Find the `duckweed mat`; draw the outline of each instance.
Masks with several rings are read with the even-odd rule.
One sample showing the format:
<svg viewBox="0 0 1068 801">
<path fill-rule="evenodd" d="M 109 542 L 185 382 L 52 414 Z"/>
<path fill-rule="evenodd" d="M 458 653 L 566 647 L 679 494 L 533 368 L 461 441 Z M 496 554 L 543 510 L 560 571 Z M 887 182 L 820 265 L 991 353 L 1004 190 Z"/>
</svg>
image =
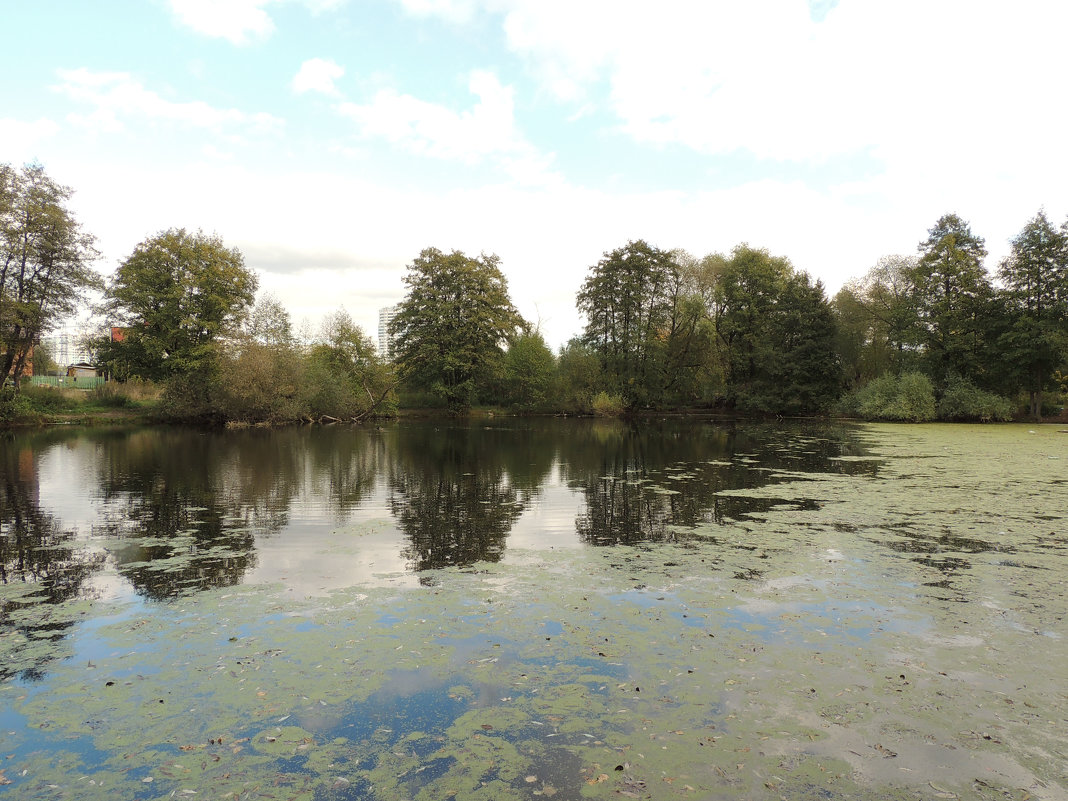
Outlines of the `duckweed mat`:
<svg viewBox="0 0 1068 801">
<path fill-rule="evenodd" d="M 318 597 L 297 597 L 282 584 L 224 587 L 170 600 L 69 601 L 55 606 L 18 606 L 19 614 L 54 614 L 60 636 L 43 636 L 47 626 L 5 626 L 0 653 L 7 666 L 48 664 L 39 674 L 13 671 L 0 688 L 0 797 L 24 799 L 160 799 L 169 798 L 426 801 L 446 799 L 1062 799 L 1068 797 L 1068 702 L 1065 581 L 1068 435 L 1047 427 L 866 427 L 869 451 L 875 470 L 804 473 L 777 468 L 764 486 L 722 493 L 766 499 L 738 517 L 677 527 L 656 543 L 509 550 L 500 561 L 421 571 L 418 586 L 353 586 Z M 641 485 L 665 503 L 701 470 L 682 465 Z M 3 585 L 4 598 L 26 601 L 27 585 Z"/>
</svg>

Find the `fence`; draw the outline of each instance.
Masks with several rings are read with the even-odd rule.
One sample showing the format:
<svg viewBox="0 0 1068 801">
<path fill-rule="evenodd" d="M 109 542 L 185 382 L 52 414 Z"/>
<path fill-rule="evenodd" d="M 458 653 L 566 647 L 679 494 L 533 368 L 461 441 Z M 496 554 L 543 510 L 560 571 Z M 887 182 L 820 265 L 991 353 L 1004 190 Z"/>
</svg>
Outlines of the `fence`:
<svg viewBox="0 0 1068 801">
<path fill-rule="evenodd" d="M 80 377 L 62 376 L 36 376 L 29 377 L 30 385 L 35 386 L 41 386 L 60 387 L 85 390 L 91 390 L 104 385 L 107 379 L 101 377 L 90 377 L 84 376 Z"/>
</svg>

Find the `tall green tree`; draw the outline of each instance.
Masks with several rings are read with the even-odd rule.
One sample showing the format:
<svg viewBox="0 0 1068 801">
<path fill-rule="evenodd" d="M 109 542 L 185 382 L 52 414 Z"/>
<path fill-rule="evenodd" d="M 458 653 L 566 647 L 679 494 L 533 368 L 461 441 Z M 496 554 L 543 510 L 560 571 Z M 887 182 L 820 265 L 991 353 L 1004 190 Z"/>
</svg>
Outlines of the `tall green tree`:
<svg viewBox="0 0 1068 801">
<path fill-rule="evenodd" d="M 1053 372 L 1068 361 L 1068 230 L 1055 228 L 1041 209 L 1012 241 L 1010 255 L 999 265 L 998 276 L 1001 282 L 1007 326 L 997 341 L 1005 363 L 1029 393 L 1029 415 L 1036 420 L 1041 419 L 1042 393 L 1053 381 Z"/>
<path fill-rule="evenodd" d="M 987 253 L 983 239 L 972 232 L 969 225 L 955 214 L 947 214 L 938 220 L 919 247 L 920 259 L 908 274 L 915 288 L 916 305 L 928 371 L 939 389 L 954 375 L 976 380 L 983 375 L 983 353 L 993 291 L 983 265 Z"/>
<path fill-rule="evenodd" d="M 218 236 L 171 228 L 142 241 L 117 270 L 109 286 L 107 308 L 116 324 L 125 328 L 123 341 L 104 343 L 99 350 L 102 361 L 124 364 L 129 375 L 155 380 L 204 376 L 213 368 L 216 343 L 240 326 L 254 300 L 259 278 L 245 266 L 242 254 L 235 248 L 227 248 Z"/>
<path fill-rule="evenodd" d="M 537 329 L 521 331 L 511 337 L 502 360 L 501 381 L 501 400 L 517 408 L 527 410 L 538 409 L 545 404 L 550 384 L 553 379 L 556 363 L 553 353 L 547 346 L 541 333 Z"/>
<path fill-rule="evenodd" d="M 774 315 L 773 332 L 777 353 L 769 367 L 770 379 L 767 392 L 773 410 L 790 414 L 825 411 L 835 403 L 842 389 L 842 371 L 835 349 L 837 326 L 833 311 L 827 300 L 822 283 L 813 280 L 804 272 L 793 272 L 786 282 Z"/>
<path fill-rule="evenodd" d="M 673 292 L 681 282 L 680 269 L 671 252 L 658 249 L 640 239 L 604 254 L 599 262 L 591 267 L 577 298 L 577 307 L 587 320 L 583 340 L 600 356 L 604 377 L 630 406 L 658 403 L 663 395 L 669 337 L 680 320 L 673 320 Z"/>
<path fill-rule="evenodd" d="M 340 418 L 356 419 L 395 410 L 394 390 L 398 382 L 394 368 L 379 357 L 371 340 L 343 308 L 325 317 L 322 325 L 320 339 L 309 351 L 307 376 L 310 389 L 310 409 L 314 415 L 327 415 Z"/>
<path fill-rule="evenodd" d="M 835 400 L 840 389 L 841 375 L 835 348 L 836 324 L 820 282 L 813 283 L 806 274 L 795 272 L 787 259 L 770 255 L 767 251 L 740 244 L 724 262 L 718 280 L 714 307 L 717 349 L 726 383 L 726 401 L 744 411 L 787 413 L 824 410 Z"/>
<path fill-rule="evenodd" d="M 0 385 L 10 378 L 17 388 L 33 348 L 43 334 L 77 309 L 89 290 L 100 287 L 102 282 L 89 265 L 97 258 L 93 237 L 83 230 L 67 205 L 74 191 L 50 178 L 41 165 L 31 164 L 19 170 L 0 164 L 0 346 Z"/>
<path fill-rule="evenodd" d="M 772 256 L 766 251 L 739 244 L 725 262 L 718 278 L 714 310 L 717 350 L 726 384 L 726 398 L 729 403 L 745 408 L 759 409 L 766 404 L 755 400 L 761 395 L 767 368 L 774 357 L 773 310 L 793 268 L 785 258 Z"/>
<path fill-rule="evenodd" d="M 498 256 L 492 255 L 472 258 L 457 250 L 447 254 L 435 248 L 427 248 L 409 266 L 404 280 L 408 292 L 391 325 L 391 333 L 395 338 L 394 360 L 407 380 L 436 394 L 455 412 L 465 412 L 475 400 L 478 386 L 498 363 L 508 338 L 520 329 L 522 319 L 512 304 Z"/>
<path fill-rule="evenodd" d="M 919 261 L 914 257 L 894 255 L 884 257 L 861 278 L 850 282 L 835 296 L 834 305 L 839 331 L 838 346 L 846 379 L 852 385 L 862 385 L 885 373 L 899 374 L 913 367 L 920 338 L 919 319 L 916 308 L 916 294 L 912 276 Z"/>
</svg>

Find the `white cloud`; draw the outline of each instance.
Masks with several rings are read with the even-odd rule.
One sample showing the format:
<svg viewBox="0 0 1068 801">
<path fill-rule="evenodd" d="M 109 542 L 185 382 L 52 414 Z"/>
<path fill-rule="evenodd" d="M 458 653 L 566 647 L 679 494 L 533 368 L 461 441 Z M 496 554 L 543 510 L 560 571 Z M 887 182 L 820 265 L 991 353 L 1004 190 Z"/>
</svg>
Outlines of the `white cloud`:
<svg viewBox="0 0 1068 801">
<path fill-rule="evenodd" d="M 274 21 L 265 9 L 270 5 L 294 0 L 169 0 L 171 10 L 182 24 L 206 36 L 225 39 L 236 45 L 245 45 L 253 41 L 267 39 L 275 29 Z M 295 0 L 315 14 L 337 9 L 344 5 L 348 0 Z"/>
<path fill-rule="evenodd" d="M 41 118 L 30 122 L 9 118 L 0 118 L 0 151 L 5 159 L 11 159 L 15 161 L 29 161 L 43 154 L 38 151 L 44 140 L 54 136 L 59 130 L 59 126 L 51 119 Z"/>
<path fill-rule="evenodd" d="M 272 0 L 170 0 L 170 7 L 182 24 L 206 36 L 225 39 L 236 45 L 243 45 L 253 40 L 267 38 L 274 31 L 274 23 L 264 8 Z"/>
<path fill-rule="evenodd" d="M 345 69 L 330 59 L 313 58 L 303 62 L 297 73 L 291 81 L 291 87 L 296 93 L 317 92 L 335 96 L 339 94 L 335 81 L 344 76 Z"/>
<path fill-rule="evenodd" d="M 473 165 L 492 160 L 515 178 L 535 183 L 553 180 L 548 170 L 554 157 L 540 152 L 522 136 L 515 125 L 513 87 L 503 86 L 493 73 L 476 70 L 470 74 L 469 91 L 479 99 L 471 109 L 460 111 L 389 89 L 379 90 L 368 104 L 342 103 L 337 107 L 341 113 L 355 121 L 363 137 L 382 139 L 415 154 Z"/>
<path fill-rule="evenodd" d="M 1068 27 L 1068 5 L 1022 0 L 1011 7 L 954 0 L 932 4 L 926 0 L 844 0 L 814 21 L 807 0 L 767 0 L 757 3 L 662 0 L 654 6 L 640 0 L 397 0 L 412 13 L 434 14 L 451 19 L 472 16 L 473 5 L 498 16 L 510 50 L 524 58 L 545 91 L 570 104 L 598 103 L 617 115 L 621 130 L 640 143 L 681 144 L 706 155 L 748 151 L 760 158 L 797 161 L 824 160 L 835 155 L 871 151 L 884 158 L 908 159 L 927 147 L 948 147 L 971 156 L 989 152 L 1003 143 L 1006 126 L 1032 125 L 1011 112 L 1025 109 L 1041 121 L 1035 134 L 1046 141 L 1057 128 L 1043 123 L 1059 112 L 1047 102 L 1056 76 L 1063 75 L 1061 32 Z"/>
<path fill-rule="evenodd" d="M 642 146 L 682 146 L 727 166 L 737 152 L 773 163 L 805 165 L 821 188 L 762 182 L 728 190 L 733 201 L 708 210 L 721 214 L 701 220 L 678 208 L 679 219 L 700 229 L 713 220 L 735 239 L 773 247 L 835 286 L 846 277 L 863 273 L 884 252 L 911 251 L 926 229 L 945 211 L 956 210 L 986 236 L 994 265 L 1008 240 L 1038 207 L 1061 208 L 1067 203 L 1068 160 L 1061 157 L 1068 114 L 1057 100 L 1063 93 L 1063 31 L 1068 29 L 1068 5 L 1026 0 L 1008 6 L 964 0 L 844 0 L 813 12 L 806 0 L 767 0 L 762 3 L 663 1 L 653 6 L 637 0 L 475 0 L 482 15 L 474 23 L 497 22 L 509 48 L 525 62 L 540 91 L 583 113 L 592 106 L 616 118 L 616 130 Z M 421 2 L 421 12 L 456 19 L 450 8 Z M 754 220 L 769 221 L 767 232 L 754 229 Z M 686 229 L 680 226 L 673 244 L 685 241 Z M 692 197 L 686 208 L 707 204 Z M 665 216 L 670 204 L 649 213 Z M 413 0 L 397 0 L 412 11 Z"/>
<path fill-rule="evenodd" d="M 60 70 L 56 72 L 61 81 L 55 90 L 75 101 L 90 106 L 92 110 L 86 114 L 73 113 L 67 116 L 71 122 L 96 132 L 115 132 L 125 129 L 124 120 L 151 120 L 180 123 L 193 127 L 220 130 L 226 128 L 239 127 L 260 134 L 276 131 L 282 127 L 283 121 L 267 113 L 250 113 L 234 109 L 219 109 L 201 101 L 177 102 L 165 99 L 155 92 L 146 88 L 130 74 L 122 72 L 94 72 L 84 68 L 72 70 Z"/>
<path fill-rule="evenodd" d="M 407 12 L 415 16 L 425 17 L 434 16 L 440 17 L 455 23 L 467 22 L 471 19 L 478 7 L 478 0 L 399 0 Z"/>
</svg>

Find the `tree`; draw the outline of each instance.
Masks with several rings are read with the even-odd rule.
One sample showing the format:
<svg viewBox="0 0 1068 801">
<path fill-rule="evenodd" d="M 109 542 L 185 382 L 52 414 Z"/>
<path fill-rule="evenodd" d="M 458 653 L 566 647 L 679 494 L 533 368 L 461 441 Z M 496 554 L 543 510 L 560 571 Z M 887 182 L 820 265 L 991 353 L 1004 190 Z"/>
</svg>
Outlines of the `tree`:
<svg viewBox="0 0 1068 801">
<path fill-rule="evenodd" d="M 33 375 L 44 375 L 49 374 L 58 369 L 58 366 L 52 357 L 49 349 L 42 344 L 38 344 L 33 348 L 32 363 Z"/>
<path fill-rule="evenodd" d="M 40 165 L 28 165 L 19 172 L 6 165 L 0 165 L 0 340 L 3 350 L 0 360 L 0 384 L 10 378 L 17 388 L 33 347 L 58 321 L 74 312 L 89 290 L 100 287 L 101 281 L 89 266 L 98 255 L 93 245 L 95 239 L 83 230 L 66 205 L 74 191 L 53 181 Z"/>
<path fill-rule="evenodd" d="M 897 375 L 910 368 L 916 357 L 920 334 L 915 302 L 915 292 L 911 277 L 917 268 L 917 258 L 893 255 L 884 257 L 860 279 L 849 282 L 835 297 L 834 305 L 839 331 L 839 351 L 847 379 L 854 385 L 861 385 L 887 372 Z"/>
<path fill-rule="evenodd" d="M 529 410 L 541 407 L 545 402 L 556 364 L 552 351 L 548 348 L 540 332 L 524 330 L 511 337 L 502 360 L 502 400 L 519 408 Z"/>
<path fill-rule="evenodd" d="M 322 326 L 320 341 L 311 348 L 308 357 L 308 382 L 311 388 L 310 407 L 314 414 L 341 418 L 360 419 L 382 411 L 383 404 L 387 404 L 392 411 L 397 377 L 391 366 L 379 358 L 371 340 L 343 308 L 325 317 Z"/>
<path fill-rule="evenodd" d="M 602 369 L 600 360 L 595 352 L 581 338 L 572 338 L 560 351 L 553 379 L 551 392 L 553 404 L 562 411 L 577 413 L 586 413 L 591 412 L 594 398 L 603 387 Z"/>
<path fill-rule="evenodd" d="M 435 248 L 427 248 L 410 264 L 404 281 L 409 289 L 389 329 L 396 342 L 394 360 L 407 380 L 436 393 L 454 413 L 466 411 L 475 399 L 478 383 L 502 356 L 502 347 L 508 337 L 520 328 L 522 320 L 509 298 L 506 280 L 499 267 L 500 259 L 494 255 L 471 258 L 459 251 L 446 254 Z"/>
<path fill-rule="evenodd" d="M 715 321 L 717 348 L 726 384 L 727 401 L 744 409 L 753 408 L 753 402 L 761 393 L 767 367 L 776 356 L 773 351 L 772 310 L 792 270 L 788 260 L 742 244 L 736 247 L 724 265 L 716 288 Z"/>
<path fill-rule="evenodd" d="M 636 240 L 605 254 L 599 262 L 591 267 L 577 298 L 577 306 L 587 319 L 583 341 L 598 353 L 605 378 L 630 407 L 660 402 L 665 388 L 666 356 L 671 350 L 669 343 L 672 334 L 682 334 L 688 324 L 676 315 L 676 302 L 681 299 L 681 271 L 671 252 L 658 249 L 641 240 Z"/>
<path fill-rule="evenodd" d="M 1011 242 L 1011 254 L 999 265 L 998 276 L 1002 284 L 1007 326 L 998 343 L 1006 364 L 1019 378 L 1028 391 L 1030 416 L 1037 421 L 1041 418 L 1042 392 L 1051 383 L 1054 370 L 1064 364 L 1068 346 L 1068 230 L 1055 228 L 1040 210 Z"/>
<path fill-rule="evenodd" d="M 809 411 L 825 411 L 833 405 L 841 392 L 842 372 L 835 351 L 837 328 L 833 312 L 826 298 L 821 281 L 813 282 L 805 272 L 794 272 L 788 279 L 780 296 L 774 317 L 773 333 L 777 352 L 769 367 L 768 396 L 772 410 L 794 414 Z"/>
<path fill-rule="evenodd" d="M 117 323 L 125 328 L 123 341 L 106 344 L 100 351 L 104 361 L 124 360 L 130 375 L 155 380 L 186 377 L 209 370 L 214 363 L 214 347 L 220 338 L 235 330 L 253 303 L 258 282 L 256 275 L 245 266 L 242 254 L 236 248 L 227 248 L 218 236 L 188 232 L 184 229 L 169 229 L 143 241 L 119 267 L 108 289 L 108 309 Z"/>
<path fill-rule="evenodd" d="M 714 306 L 717 349 L 725 378 L 727 401 L 745 411 L 788 413 L 825 410 L 838 395 L 842 378 L 835 350 L 836 327 L 834 317 L 820 282 L 812 283 L 807 274 L 795 272 L 789 261 L 743 244 L 736 247 L 720 271 Z"/>
<path fill-rule="evenodd" d="M 249 314 L 245 324 L 245 333 L 254 341 L 269 347 L 288 346 L 293 344 L 294 338 L 289 312 L 273 294 L 265 294 L 257 302 Z"/>
<path fill-rule="evenodd" d="M 983 266 L 986 253 L 983 239 L 973 234 L 968 224 L 953 213 L 942 217 L 928 232 L 928 238 L 919 245 L 920 259 L 908 274 L 915 288 L 917 307 L 928 369 L 937 386 L 942 387 L 954 374 L 973 379 L 982 373 L 986 318 L 991 309 L 992 289 Z"/>
</svg>

